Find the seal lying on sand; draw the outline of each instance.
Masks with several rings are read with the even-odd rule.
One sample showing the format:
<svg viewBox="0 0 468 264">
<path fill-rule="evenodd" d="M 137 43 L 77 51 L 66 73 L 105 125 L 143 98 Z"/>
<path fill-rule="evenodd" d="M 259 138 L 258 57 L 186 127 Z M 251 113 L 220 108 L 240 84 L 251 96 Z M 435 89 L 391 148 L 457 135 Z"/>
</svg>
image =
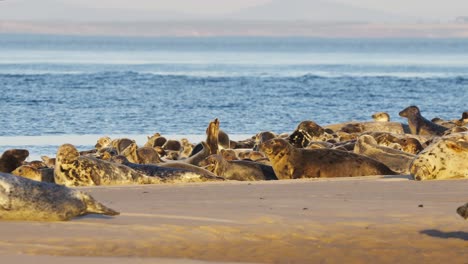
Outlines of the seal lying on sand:
<svg viewBox="0 0 468 264">
<path fill-rule="evenodd" d="M 242 160 L 235 160 L 231 161 L 225 160 L 220 154 L 216 154 L 210 156 L 200 163 L 200 166 L 204 167 L 208 170 L 214 173 L 219 176 L 223 177 L 230 180 L 247 181 L 270 180 L 277 180 L 277 178 L 272 167 L 258 163 L 250 161 Z"/>
<path fill-rule="evenodd" d="M 119 213 L 107 207 L 96 201 L 89 195 L 83 192 L 55 184 L 39 182 L 5 173 L 0 173 L 0 220 L 7 220 L 47 221 L 61 221 L 68 220 L 74 217 L 89 214 L 119 215 Z"/>
<path fill-rule="evenodd" d="M 11 149 L 5 151 L 0 158 L 0 172 L 3 172 L 10 173 L 18 167 L 22 165 L 22 164 L 29 155 L 29 154 L 28 150 L 24 149 Z"/>
<path fill-rule="evenodd" d="M 55 169 L 55 182 L 58 184 L 62 184 L 68 186 L 80 186 L 101 185 L 124 184 L 147 184 L 160 183 L 161 179 L 157 177 L 150 177 L 138 172 L 137 172 L 126 166 L 102 160 L 88 156 L 80 156 L 76 148 L 70 144 L 64 144 L 57 150 Z"/>
<path fill-rule="evenodd" d="M 208 172 L 203 174 L 196 172 L 184 169 L 163 167 L 151 164 L 138 164 L 129 162 L 124 156 L 120 155 L 119 156 L 113 157 L 112 161 L 129 167 L 137 171 L 149 176 L 156 176 L 161 178 L 163 182 L 169 183 L 184 182 L 196 182 L 215 181 L 224 180 L 224 178 L 217 177 L 216 175 L 212 175 Z"/>
<path fill-rule="evenodd" d="M 369 135 L 363 135 L 358 138 L 354 148 L 354 153 L 366 156 L 374 159 L 381 162 L 386 165 L 391 169 L 399 173 L 405 174 L 409 173 L 410 164 L 416 156 L 412 154 L 404 152 L 399 150 L 378 145 L 377 141 L 373 137 Z"/>
<path fill-rule="evenodd" d="M 420 152 L 411 164 L 410 172 L 414 179 L 419 180 L 444 179 L 453 178 L 468 178 L 468 133 L 460 133 L 445 137 L 444 137 L 430 145 Z"/>
<path fill-rule="evenodd" d="M 466 205 L 461 206 L 457 209 L 457 213 L 462 217 L 465 219 L 468 219 L 468 203 L 464 204 Z"/>
<path fill-rule="evenodd" d="M 385 165 L 377 161 L 367 157 L 353 153 L 331 149 L 303 149 L 295 148 L 285 140 L 276 138 L 260 144 L 260 151 L 264 152 L 270 160 L 276 175 L 280 179 L 314 178 L 315 177 L 345 177 L 375 175 L 394 175 L 398 174 L 391 170 Z"/>
<path fill-rule="evenodd" d="M 443 135 L 448 128 L 444 127 L 445 126 L 438 125 L 428 120 L 422 116 L 420 111 L 417 106 L 409 106 L 400 112 L 399 115 L 408 119 L 408 123 L 411 133 L 417 135 L 424 135 L 439 136 Z"/>
</svg>

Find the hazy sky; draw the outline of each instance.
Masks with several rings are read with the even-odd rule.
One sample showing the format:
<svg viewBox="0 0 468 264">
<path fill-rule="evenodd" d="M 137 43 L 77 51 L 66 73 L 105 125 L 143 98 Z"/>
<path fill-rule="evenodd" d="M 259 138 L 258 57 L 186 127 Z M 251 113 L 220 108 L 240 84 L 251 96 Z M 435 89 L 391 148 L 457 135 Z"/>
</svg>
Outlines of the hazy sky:
<svg viewBox="0 0 468 264">
<path fill-rule="evenodd" d="M 154 11 L 171 11 L 177 14 L 191 14 L 195 15 L 206 14 L 217 14 L 217 15 L 229 13 L 239 9 L 267 3 L 273 0 L 5 0 L 0 2 L 0 19 L 11 19 L 15 17 L 28 16 L 34 17 L 41 15 L 46 15 L 48 11 L 52 20 L 56 14 L 65 13 L 61 10 L 73 9 L 69 7 L 93 8 L 101 8 L 106 9 L 111 8 L 147 12 Z M 458 16 L 468 16 L 468 0 L 307 0 L 308 5 L 310 6 L 317 1 L 341 3 L 345 5 L 376 10 L 395 15 L 400 15 L 408 17 L 416 18 L 440 20 L 451 19 Z M 74 16 L 80 16 L 80 14 L 65 14 L 72 20 Z M 281 0 L 287 4 L 289 0 Z"/>
</svg>

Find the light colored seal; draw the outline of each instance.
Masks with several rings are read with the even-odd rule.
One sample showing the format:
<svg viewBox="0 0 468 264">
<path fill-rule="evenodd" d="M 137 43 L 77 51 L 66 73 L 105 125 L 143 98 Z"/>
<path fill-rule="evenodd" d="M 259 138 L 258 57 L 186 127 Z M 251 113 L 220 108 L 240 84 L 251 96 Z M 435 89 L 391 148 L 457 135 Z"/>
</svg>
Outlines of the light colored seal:
<svg viewBox="0 0 468 264">
<path fill-rule="evenodd" d="M 24 178 L 4 173 L 0 173 L 0 220 L 7 220 L 40 221 L 63 221 L 68 220 L 74 217 L 89 214 L 101 214 L 113 216 L 119 213 L 105 206 L 86 193 L 59 185 L 34 181 Z"/>
<path fill-rule="evenodd" d="M 12 173 L 14 175 L 26 178 L 37 181 L 42 181 L 42 177 L 41 172 L 38 168 L 33 167 L 29 165 L 22 165 L 14 170 Z"/>
<path fill-rule="evenodd" d="M 449 129 L 443 126 L 438 125 L 428 120 L 421 115 L 420 109 L 416 106 L 409 106 L 400 112 L 399 115 L 408 119 L 408 123 L 411 133 L 411 134 L 418 135 L 440 136 L 444 134 L 444 132 Z"/>
<path fill-rule="evenodd" d="M 372 115 L 373 120 L 376 122 L 389 122 L 390 120 L 390 115 L 388 113 L 384 112 L 377 112 Z"/>
<path fill-rule="evenodd" d="M 375 175 L 393 175 L 397 174 L 385 165 L 373 159 L 353 153 L 332 149 L 305 149 L 295 148 L 285 140 L 276 138 L 260 144 L 260 151 L 264 152 L 270 160 L 273 168 L 278 179 L 316 178 L 317 177 L 323 178 L 330 177 L 345 177 Z"/>
<path fill-rule="evenodd" d="M 25 149 L 9 149 L 4 152 L 0 158 L 0 172 L 10 173 L 18 167 L 22 165 L 25 160 L 29 155 L 29 151 Z"/>
<path fill-rule="evenodd" d="M 55 174 L 55 182 L 58 184 L 62 184 L 68 186 L 81 186 L 104 185 L 129 184 L 148 184 L 161 183 L 161 179 L 157 177 L 149 177 L 126 166 L 102 160 L 89 156 L 80 156 L 76 148 L 70 144 L 64 144 L 59 147 L 56 157 Z"/>
<path fill-rule="evenodd" d="M 445 179 L 454 178 L 468 178 L 468 133 L 464 133 L 454 134 L 449 136 L 443 137 L 433 143 L 420 152 L 411 164 L 410 172 L 414 179 L 419 180 Z"/>
<path fill-rule="evenodd" d="M 151 164 L 138 164 L 129 162 L 124 156 L 120 155 L 112 158 L 112 161 L 122 164 L 131 168 L 146 175 L 159 177 L 165 183 L 178 183 L 197 182 L 216 181 L 220 181 L 225 179 L 221 178 L 206 171 L 206 173 L 199 173 L 199 171 L 193 171 L 185 169 L 178 168 L 162 167 L 157 165 Z"/>
<path fill-rule="evenodd" d="M 457 209 L 457 213 L 462 217 L 465 219 L 468 219 L 468 203 L 464 204 L 466 205 L 461 206 L 458 208 Z"/>
<path fill-rule="evenodd" d="M 277 178 L 272 167 L 251 161 L 241 160 L 237 160 L 229 161 L 225 159 L 219 154 L 214 154 L 216 155 L 211 155 L 199 164 L 203 167 L 217 175 L 225 178 L 230 180 L 247 181 L 272 180 L 277 180 Z"/>
<path fill-rule="evenodd" d="M 366 156 L 381 162 L 386 165 L 392 170 L 399 173 L 404 174 L 409 174 L 410 165 L 413 159 L 417 156 L 406 152 L 391 148 L 383 146 L 378 145 L 377 141 L 373 137 L 369 135 L 361 135 L 358 139 L 354 147 L 354 153 Z"/>
</svg>

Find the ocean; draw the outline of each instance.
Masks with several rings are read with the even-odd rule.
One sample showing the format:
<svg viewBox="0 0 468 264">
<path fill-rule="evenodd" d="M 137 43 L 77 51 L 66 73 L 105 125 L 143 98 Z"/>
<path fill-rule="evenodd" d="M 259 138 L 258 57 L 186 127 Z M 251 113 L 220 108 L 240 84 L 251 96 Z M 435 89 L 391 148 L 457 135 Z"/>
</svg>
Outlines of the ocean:
<svg viewBox="0 0 468 264">
<path fill-rule="evenodd" d="M 187 136 L 193 140 L 201 140 L 210 121 L 219 117 L 221 129 L 238 139 L 251 136 L 261 131 L 290 132 L 303 120 L 312 120 L 322 125 L 353 120 L 368 121 L 374 112 L 387 111 L 394 121 L 407 122 L 398 116 L 398 112 L 410 105 L 418 105 L 426 118 L 440 117 L 446 119 L 460 118 L 462 112 L 468 110 L 468 39 L 345 39 L 208 37 L 196 38 L 84 37 L 80 36 L 16 35 L 0 35 L 0 111 L 0 152 L 12 148 L 28 148 L 33 159 L 43 155 L 53 155 L 60 144 L 72 143 L 84 150 L 92 147 L 99 136 L 105 135 L 134 138 L 143 145 L 146 136 L 158 132 L 169 137 Z"/>
</svg>

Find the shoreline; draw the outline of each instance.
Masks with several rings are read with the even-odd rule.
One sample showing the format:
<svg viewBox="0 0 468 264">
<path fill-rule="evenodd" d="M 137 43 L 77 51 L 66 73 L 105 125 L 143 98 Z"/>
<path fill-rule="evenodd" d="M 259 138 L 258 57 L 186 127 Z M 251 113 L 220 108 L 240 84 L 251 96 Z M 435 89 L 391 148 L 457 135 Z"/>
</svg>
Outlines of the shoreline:
<svg viewBox="0 0 468 264">
<path fill-rule="evenodd" d="M 147 185 L 82 187 L 78 188 L 89 193 L 97 200 L 122 213 L 115 217 L 91 215 L 74 219 L 68 222 L 37 223 L 33 222 L 1 222 L 0 256 L 16 261 L 38 256 L 45 261 L 80 261 L 127 263 L 132 260 L 144 261 L 176 260 L 181 263 L 203 263 L 207 261 L 214 261 L 267 263 L 278 262 L 316 263 L 322 261 L 328 263 L 394 263 L 402 260 L 406 263 L 437 263 L 449 259 L 451 263 L 464 263 L 467 257 L 468 229 L 466 222 L 455 213 L 456 207 L 466 202 L 467 180 L 454 180 L 417 182 L 404 177 L 370 176 L 352 178 L 289 180 L 270 182 L 238 182 Z"/>
</svg>

